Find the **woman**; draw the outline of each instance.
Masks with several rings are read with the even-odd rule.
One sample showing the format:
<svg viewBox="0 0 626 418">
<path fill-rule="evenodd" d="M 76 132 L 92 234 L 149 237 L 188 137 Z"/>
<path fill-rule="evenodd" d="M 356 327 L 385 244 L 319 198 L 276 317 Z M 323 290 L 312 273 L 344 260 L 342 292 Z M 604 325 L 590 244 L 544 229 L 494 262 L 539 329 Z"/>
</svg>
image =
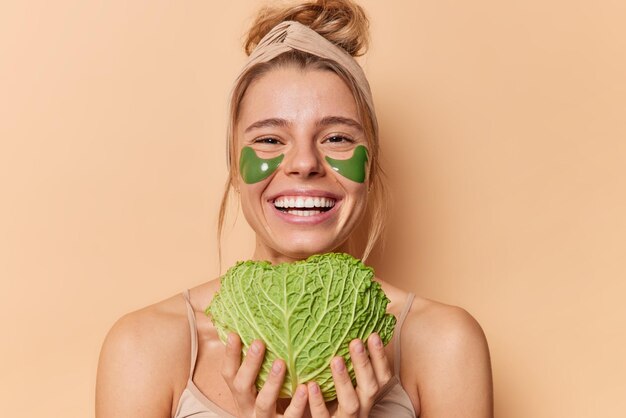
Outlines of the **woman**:
<svg viewBox="0 0 626 418">
<path fill-rule="evenodd" d="M 278 392 L 285 374 L 285 363 L 277 359 L 265 385 L 257 392 L 255 382 L 265 350 L 263 341 L 254 341 L 242 362 L 240 338 L 230 333 L 226 347 L 219 340 L 215 327 L 203 312 L 221 285 L 219 278 L 122 318 L 114 325 L 103 346 L 98 373 L 96 410 L 98 418 L 125 417 L 213 417 L 217 416 L 268 417 L 280 416 L 347 417 L 492 417 L 492 394 L 489 356 L 485 338 L 478 324 L 463 310 L 416 297 L 377 279 L 390 300 L 387 311 L 399 318 L 394 338 L 385 348 L 375 333 L 365 341 L 353 340 L 349 347 L 357 378 L 356 389 L 352 385 L 341 357 L 333 359 L 329 365 L 337 390 L 337 400 L 326 404 L 315 381 L 300 385 L 292 399 L 278 399 Z M 250 56 L 233 89 L 228 140 L 230 174 L 220 216 L 220 229 L 231 187 L 238 193 L 246 219 L 257 235 L 253 259 L 280 263 L 304 259 L 313 254 L 347 250 L 356 227 L 364 218 L 368 201 L 373 215 L 365 255 L 370 251 L 382 228 L 383 185 L 379 174 L 377 125 L 370 90 L 361 68 L 353 58 L 366 47 L 367 21 L 361 8 L 348 0 L 319 0 L 290 7 L 266 10 L 259 15 L 249 34 L 245 49 Z"/>
</svg>

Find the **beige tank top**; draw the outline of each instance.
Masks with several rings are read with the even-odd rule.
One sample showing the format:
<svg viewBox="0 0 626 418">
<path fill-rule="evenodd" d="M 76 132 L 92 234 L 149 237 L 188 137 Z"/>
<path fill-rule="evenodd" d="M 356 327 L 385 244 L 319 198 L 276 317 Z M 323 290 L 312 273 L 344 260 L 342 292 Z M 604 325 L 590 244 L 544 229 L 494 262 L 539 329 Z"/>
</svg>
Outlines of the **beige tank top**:
<svg viewBox="0 0 626 418">
<path fill-rule="evenodd" d="M 394 376 L 385 386 L 380 389 L 375 405 L 370 413 L 370 418 L 416 418 L 410 398 L 401 385 L 399 380 L 400 362 L 400 338 L 402 326 L 414 298 L 414 294 L 410 293 L 404 307 L 397 324 L 394 336 Z M 181 395 L 176 412 L 173 418 L 218 418 L 222 417 L 231 418 L 236 418 L 221 408 L 205 396 L 197 387 L 193 381 L 193 377 L 198 353 L 198 339 L 195 315 L 189 299 L 189 293 L 187 289 L 183 294 L 186 303 L 191 337 L 191 362 L 189 378 L 186 387 Z"/>
</svg>

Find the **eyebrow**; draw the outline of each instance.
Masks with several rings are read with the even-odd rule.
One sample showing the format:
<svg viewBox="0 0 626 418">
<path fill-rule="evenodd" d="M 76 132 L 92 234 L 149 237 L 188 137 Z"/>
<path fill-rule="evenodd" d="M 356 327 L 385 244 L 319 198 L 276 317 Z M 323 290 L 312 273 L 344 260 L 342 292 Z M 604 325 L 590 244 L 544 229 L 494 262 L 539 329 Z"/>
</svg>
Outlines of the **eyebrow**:
<svg viewBox="0 0 626 418">
<path fill-rule="evenodd" d="M 245 133 L 246 133 L 252 130 L 257 129 L 269 127 L 286 127 L 290 125 L 290 124 L 287 120 L 279 118 L 270 118 L 266 119 L 260 120 L 253 123 L 246 128 Z"/>
<path fill-rule="evenodd" d="M 341 125 L 346 125 L 357 129 L 363 132 L 363 128 L 361 124 L 353 119 L 345 117 L 339 116 L 328 116 L 321 119 L 318 123 L 319 126 L 327 126 L 340 124 Z"/>
<path fill-rule="evenodd" d="M 319 121 L 316 125 L 324 127 L 334 125 L 346 125 L 357 129 L 363 132 L 363 128 L 361 124 L 353 119 L 340 116 L 326 116 Z M 244 132 L 247 133 L 252 130 L 270 127 L 287 127 L 291 125 L 290 121 L 280 118 L 269 118 L 254 122 L 246 128 Z"/>
</svg>

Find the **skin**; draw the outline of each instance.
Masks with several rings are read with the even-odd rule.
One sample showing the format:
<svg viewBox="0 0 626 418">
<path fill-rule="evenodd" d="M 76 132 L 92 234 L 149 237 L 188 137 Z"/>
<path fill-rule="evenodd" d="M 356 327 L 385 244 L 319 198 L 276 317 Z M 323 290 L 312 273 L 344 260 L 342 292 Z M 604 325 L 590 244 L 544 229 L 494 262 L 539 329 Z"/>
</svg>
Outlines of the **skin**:
<svg viewBox="0 0 626 418">
<path fill-rule="evenodd" d="M 314 253 L 340 251 L 365 211 L 368 184 L 351 181 L 330 168 L 324 156 L 342 160 L 350 158 L 356 145 L 368 146 L 358 125 L 347 121 L 359 121 L 357 110 L 349 90 L 335 74 L 318 70 L 304 70 L 287 67 L 270 71 L 252 84 L 244 97 L 236 133 L 238 150 L 245 146 L 252 147 L 260 158 L 268 159 L 284 153 L 284 159 L 274 173 L 264 180 L 251 184 L 240 181 L 236 184 L 247 220 L 256 233 L 255 259 L 266 259 L 275 263 L 302 259 Z M 241 361 L 241 340 L 232 333 L 225 348 L 211 322 L 202 312 L 220 286 L 217 278 L 190 290 L 190 295 L 198 326 L 199 350 L 193 381 L 202 393 L 227 412 L 240 417 L 330 417 L 367 417 L 377 390 L 391 378 L 394 350 L 393 342 L 381 348 L 375 334 L 363 342 L 355 339 L 349 346 L 357 377 L 357 387 L 353 388 L 340 358 L 333 359 L 330 364 L 339 400 L 326 404 L 313 381 L 300 387 L 292 400 L 276 399 L 286 366 L 279 360 L 264 387 L 257 393 L 254 384 L 265 349 L 262 341 L 255 341 L 249 355 Z M 179 294 L 166 300 L 122 317 L 111 329 L 102 348 L 97 380 L 96 413 L 97 418 L 129 417 L 172 417 L 189 377 L 190 351 L 189 330 L 184 301 Z M 430 418 L 460 416 L 471 418 L 492 418 L 492 387 L 489 354 L 484 334 L 475 320 L 462 309 L 416 297 L 402 328 L 400 378 L 418 416 Z M 338 199 L 332 212 L 313 222 L 284 216 L 271 203 L 276 196 L 294 193 L 328 194 Z M 407 293 L 377 278 L 390 300 L 387 310 L 398 318 L 406 300 Z"/>
<path fill-rule="evenodd" d="M 348 88 L 338 76 L 326 71 L 299 71 L 292 69 L 287 71 L 275 70 L 252 83 L 242 101 L 240 116 L 236 129 L 238 148 L 251 147 L 262 160 L 284 155 L 282 162 L 272 176 L 261 182 L 246 184 L 240 180 L 236 186 L 240 193 L 241 205 L 247 221 L 256 232 L 256 245 L 254 259 L 287 262 L 302 259 L 312 254 L 327 252 L 341 247 L 364 215 L 367 196 L 367 183 L 355 182 L 336 173 L 325 160 L 325 156 L 339 160 L 351 159 L 357 146 L 368 146 L 360 123 L 355 102 Z M 273 199 L 279 196 L 308 195 L 332 195 L 337 201 L 330 217 L 313 225 L 305 219 L 284 220 L 273 206 Z"/>
</svg>

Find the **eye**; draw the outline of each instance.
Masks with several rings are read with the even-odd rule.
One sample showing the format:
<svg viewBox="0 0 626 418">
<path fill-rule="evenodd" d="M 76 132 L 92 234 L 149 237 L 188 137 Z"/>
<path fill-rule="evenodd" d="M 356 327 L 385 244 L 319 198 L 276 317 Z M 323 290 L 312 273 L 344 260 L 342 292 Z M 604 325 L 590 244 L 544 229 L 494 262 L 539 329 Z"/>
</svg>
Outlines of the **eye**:
<svg viewBox="0 0 626 418">
<path fill-rule="evenodd" d="M 254 141 L 255 144 L 280 144 L 281 142 L 277 139 L 273 137 L 264 137 L 256 139 Z"/>
<path fill-rule="evenodd" d="M 333 135 L 325 139 L 325 142 L 336 144 L 343 144 L 354 143 L 354 140 L 345 136 L 339 135 Z"/>
</svg>

